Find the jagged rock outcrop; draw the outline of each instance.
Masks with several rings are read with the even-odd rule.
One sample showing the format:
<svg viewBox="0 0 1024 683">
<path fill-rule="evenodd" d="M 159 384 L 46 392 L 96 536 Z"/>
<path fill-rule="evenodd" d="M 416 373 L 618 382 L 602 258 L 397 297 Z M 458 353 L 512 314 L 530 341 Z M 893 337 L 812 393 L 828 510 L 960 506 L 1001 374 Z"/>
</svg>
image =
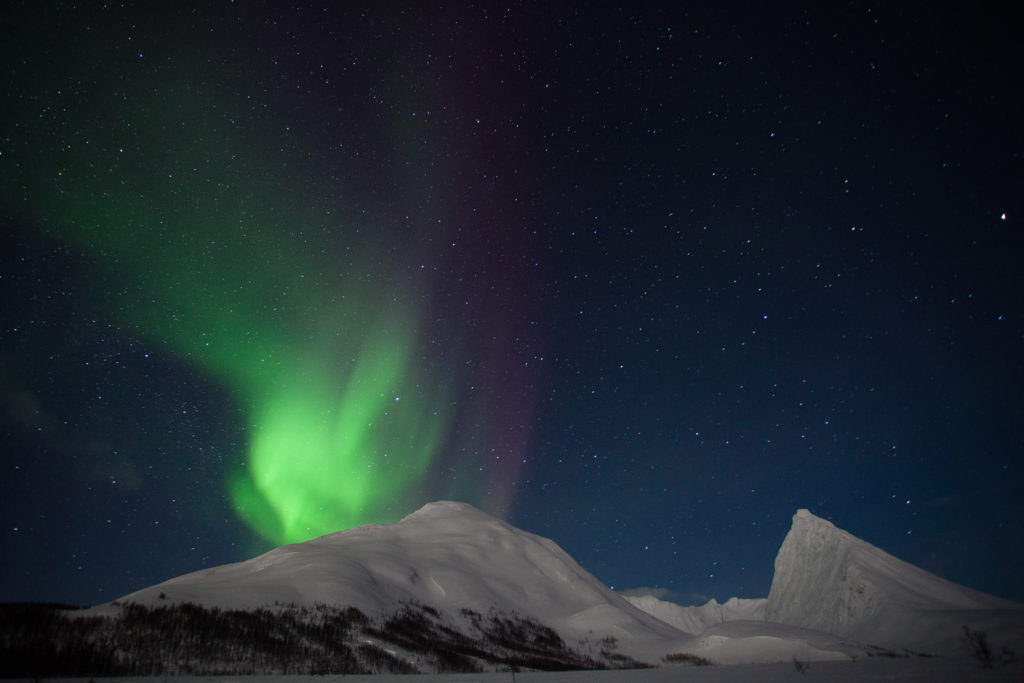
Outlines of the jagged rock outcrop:
<svg viewBox="0 0 1024 683">
<path fill-rule="evenodd" d="M 992 629 L 1013 640 L 1020 637 L 1022 606 L 955 584 L 909 564 L 801 509 L 794 515 L 792 527 L 785 539 L 775 561 L 775 572 L 765 611 L 765 620 L 826 632 L 883 646 L 924 650 L 936 652 L 955 645 L 961 638 L 963 624 Z"/>
</svg>

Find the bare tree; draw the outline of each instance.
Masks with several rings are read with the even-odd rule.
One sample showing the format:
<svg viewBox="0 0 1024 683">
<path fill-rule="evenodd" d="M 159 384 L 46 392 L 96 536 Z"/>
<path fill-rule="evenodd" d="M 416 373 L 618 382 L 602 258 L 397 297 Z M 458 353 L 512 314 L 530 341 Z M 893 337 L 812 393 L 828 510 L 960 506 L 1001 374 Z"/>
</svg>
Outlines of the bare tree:
<svg viewBox="0 0 1024 683">
<path fill-rule="evenodd" d="M 969 626 L 963 625 L 964 638 L 971 654 L 976 659 L 986 668 L 991 668 L 993 665 L 993 653 L 986 632 L 978 630 L 972 630 Z"/>
</svg>

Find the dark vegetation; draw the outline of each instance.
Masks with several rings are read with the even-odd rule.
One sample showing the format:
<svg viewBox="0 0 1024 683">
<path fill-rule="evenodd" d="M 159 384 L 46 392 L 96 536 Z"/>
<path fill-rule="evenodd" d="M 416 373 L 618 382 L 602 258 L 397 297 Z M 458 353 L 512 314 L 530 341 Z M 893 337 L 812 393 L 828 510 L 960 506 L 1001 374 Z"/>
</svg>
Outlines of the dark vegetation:
<svg viewBox="0 0 1024 683">
<path fill-rule="evenodd" d="M 993 665 L 993 650 L 988 641 L 986 632 L 972 629 L 969 626 L 963 625 L 964 639 L 970 653 L 976 659 L 986 668 L 991 668 Z"/>
<path fill-rule="evenodd" d="M 975 659 L 985 668 L 993 668 L 996 663 L 1009 664 L 1015 662 L 1015 653 L 1007 646 L 996 647 L 990 643 L 987 633 L 981 630 L 971 629 L 968 625 L 963 625 L 963 639 L 970 654 Z"/>
<path fill-rule="evenodd" d="M 883 648 L 876 646 L 870 645 L 866 647 L 865 654 L 869 657 L 907 658 L 911 656 L 907 650 L 899 651 L 888 648 Z"/>
<path fill-rule="evenodd" d="M 700 656 L 688 653 L 671 653 L 665 655 L 661 660 L 667 664 L 678 664 L 690 666 L 709 666 L 714 663 L 710 660 Z"/>
<path fill-rule="evenodd" d="M 568 647 L 554 630 L 530 618 L 495 611 L 487 615 L 464 609 L 454 620 L 425 605 L 403 603 L 394 612 L 374 621 L 353 607 L 279 605 L 249 611 L 220 609 L 182 602 L 154 605 L 123 604 L 117 617 L 88 616 L 59 606 L 32 604 L 0 605 L 0 678 L 286 674 L 325 674 L 451 672 L 466 673 L 487 670 L 561 670 L 640 667 L 644 665 L 614 652 L 614 639 L 601 640 L 597 655 Z"/>
<path fill-rule="evenodd" d="M 208 608 L 186 603 L 150 607 L 134 604 L 123 604 L 117 617 L 86 616 L 57 609 L 30 605 L 4 606 L 0 611 L 0 676 L 24 678 L 58 677 L 247 674 L 270 672 L 286 674 L 359 673 L 368 671 L 348 644 L 349 637 L 369 620 L 354 608 L 340 609 L 321 605 L 248 611 Z"/>
</svg>

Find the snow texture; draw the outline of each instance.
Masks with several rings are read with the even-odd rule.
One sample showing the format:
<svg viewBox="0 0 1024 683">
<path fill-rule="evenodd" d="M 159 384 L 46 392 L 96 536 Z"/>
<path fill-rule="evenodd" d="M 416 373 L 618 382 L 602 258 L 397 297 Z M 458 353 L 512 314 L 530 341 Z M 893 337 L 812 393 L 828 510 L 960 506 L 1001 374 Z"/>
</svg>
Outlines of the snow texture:
<svg viewBox="0 0 1024 683">
<path fill-rule="evenodd" d="M 1022 673 L 1020 664 L 996 669 L 984 669 L 968 661 L 929 659 L 873 658 L 865 660 L 838 662 L 813 662 L 804 677 L 797 673 L 792 662 L 754 665 L 687 667 L 681 672 L 680 667 L 640 670 L 547 672 L 522 672 L 515 675 L 517 683 L 675 683 L 679 681 L 694 681 L 698 683 L 789 683 L 818 680 L 833 683 L 929 683 L 944 682 L 969 683 L 1019 683 Z M 322 683 L 334 680 L 350 683 L 507 683 L 513 679 L 509 672 L 475 674 L 428 674 L 412 677 L 405 675 L 358 675 L 341 677 L 321 676 L 244 676 L 190 677 L 190 683 Z M 153 683 L 154 678 L 122 678 L 118 683 Z M 81 683 L 81 679 L 48 679 L 54 683 Z"/>
<path fill-rule="evenodd" d="M 650 596 L 623 598 L 587 572 L 552 541 L 521 530 L 462 503 L 436 501 L 391 525 L 369 525 L 278 548 L 250 560 L 187 574 L 131 594 L 94 612 L 114 611 L 123 601 L 154 605 L 185 601 L 227 608 L 253 608 L 277 604 L 354 606 L 371 616 L 386 614 L 402 602 L 415 601 L 455 616 L 465 607 L 485 614 L 491 609 L 533 618 L 557 630 L 569 644 L 614 638 L 618 652 L 656 665 L 666 653 L 691 653 L 721 664 L 862 659 L 886 649 L 965 655 L 961 628 L 966 625 L 989 632 L 994 645 L 1024 646 L 1024 607 L 959 586 L 906 563 L 800 509 L 775 561 L 775 575 L 768 599 L 736 599 L 685 608 Z"/>
<path fill-rule="evenodd" d="M 195 603 L 226 608 L 252 608 L 282 604 L 312 605 L 318 603 L 354 606 L 372 616 L 390 611 L 401 601 L 415 601 L 454 614 L 466 607 L 486 614 L 491 608 L 534 618 L 555 629 L 567 640 L 613 638 L 634 644 L 633 650 L 657 661 L 669 643 L 686 636 L 671 626 L 632 605 L 582 568 L 554 542 L 516 528 L 463 503 L 435 501 L 392 525 L 369 525 L 320 537 L 311 541 L 279 547 L 253 559 L 187 574 L 128 595 L 118 601 L 157 605 L 166 601 Z"/>
<path fill-rule="evenodd" d="M 1006 638 L 1020 643 L 1024 634 L 1024 606 L 957 585 L 909 564 L 801 509 L 794 515 L 792 527 L 785 539 L 775 561 L 775 572 L 765 610 L 766 620 L 830 633 L 891 648 L 903 648 L 945 654 L 961 640 L 963 624 L 998 632 Z"/>
</svg>

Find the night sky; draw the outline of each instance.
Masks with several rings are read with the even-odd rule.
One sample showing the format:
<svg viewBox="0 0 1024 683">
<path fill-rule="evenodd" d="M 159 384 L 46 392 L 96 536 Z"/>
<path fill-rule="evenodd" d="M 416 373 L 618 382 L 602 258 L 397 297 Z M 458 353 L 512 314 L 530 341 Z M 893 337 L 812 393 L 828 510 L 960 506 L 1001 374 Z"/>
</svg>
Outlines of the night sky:
<svg viewBox="0 0 1024 683">
<path fill-rule="evenodd" d="M 96 604 L 187 571 L 248 558 L 275 546 L 366 523 L 395 521 L 433 499 L 459 499 L 552 540 L 616 590 L 653 586 L 682 603 L 767 596 L 776 551 L 801 506 L 899 557 L 951 580 L 1011 599 L 1024 600 L 1024 273 L 1021 48 L 1010 17 L 962 3 L 765 3 L 701 3 L 668 11 L 592 3 L 389 4 L 248 2 L 60 3 L 8 2 L 0 15 L 0 464 L 0 599 Z"/>
</svg>

